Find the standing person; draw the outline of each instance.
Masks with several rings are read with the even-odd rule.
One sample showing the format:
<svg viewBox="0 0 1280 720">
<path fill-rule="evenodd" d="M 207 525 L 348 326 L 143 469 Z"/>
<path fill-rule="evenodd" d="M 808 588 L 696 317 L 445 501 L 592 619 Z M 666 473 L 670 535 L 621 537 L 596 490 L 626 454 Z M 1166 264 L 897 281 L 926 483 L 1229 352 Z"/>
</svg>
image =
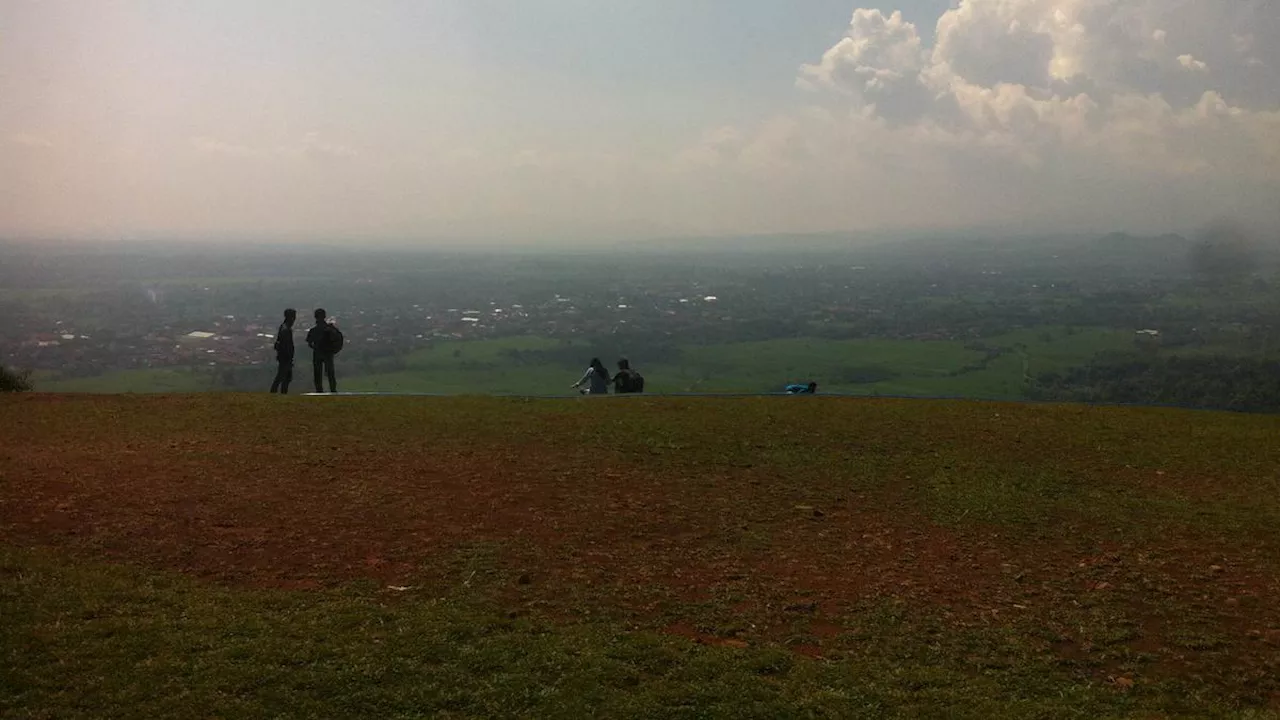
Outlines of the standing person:
<svg viewBox="0 0 1280 720">
<path fill-rule="evenodd" d="M 284 309 L 284 320 L 279 327 L 273 346 L 275 350 L 278 367 L 276 376 L 272 383 L 270 393 L 288 394 L 289 386 L 292 380 L 295 354 L 295 349 L 292 329 L 296 319 L 296 310 L 292 308 Z"/>
<path fill-rule="evenodd" d="M 642 393 L 644 388 L 644 378 L 638 371 L 631 368 L 628 359 L 620 358 L 617 364 L 620 371 L 613 377 L 614 391 L 617 394 Z"/>
<path fill-rule="evenodd" d="M 588 386 L 587 390 L 581 392 L 585 394 L 607 394 L 611 378 L 610 374 L 598 358 L 593 358 L 586 372 L 578 382 L 570 387 L 574 389 L 580 388 L 584 385 Z"/>
<path fill-rule="evenodd" d="M 313 371 L 316 393 L 323 393 L 323 376 L 327 374 L 330 392 L 336 394 L 336 377 L 334 357 L 342 349 L 343 341 L 342 334 L 335 324 L 327 319 L 327 312 L 323 309 L 316 309 L 314 314 L 316 325 L 307 332 L 306 341 L 313 351 Z"/>
</svg>

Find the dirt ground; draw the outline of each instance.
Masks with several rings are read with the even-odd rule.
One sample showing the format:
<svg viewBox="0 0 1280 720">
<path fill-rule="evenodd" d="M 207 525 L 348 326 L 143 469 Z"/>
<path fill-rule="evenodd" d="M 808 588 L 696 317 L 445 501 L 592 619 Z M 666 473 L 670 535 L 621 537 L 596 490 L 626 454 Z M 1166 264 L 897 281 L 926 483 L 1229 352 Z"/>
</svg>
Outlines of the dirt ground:
<svg viewBox="0 0 1280 720">
<path fill-rule="evenodd" d="M 306 452 L 269 442 L 231 447 L 196 432 L 122 441 L 103 435 L 77 442 L 26 442 L 5 448 L 0 498 L 0 541 L 186 573 L 214 583 L 258 588 L 315 589 L 366 579 L 399 594 L 484 589 L 513 610 L 571 619 L 596 613 L 718 645 L 773 640 L 820 658 L 858 630 L 859 610 L 889 603 L 938 616 L 960 628 L 1000 624 L 1034 633 L 1066 660 L 1087 656 L 1099 644 L 1152 658 L 1150 673 L 1194 674 L 1227 660 L 1239 666 L 1242 680 L 1280 670 L 1280 581 L 1268 549 L 1195 533 L 1113 545 L 1098 541 L 1087 519 L 1032 535 L 1005 534 L 998 527 L 937 525 L 895 492 L 847 494 L 821 506 L 779 503 L 769 490 L 779 471 L 764 467 L 706 468 L 694 475 L 605 460 L 541 443 L 492 438 L 467 445 L 348 449 L 340 453 Z M 1118 659 L 1093 668 L 1102 674 L 1123 672 Z"/>
</svg>

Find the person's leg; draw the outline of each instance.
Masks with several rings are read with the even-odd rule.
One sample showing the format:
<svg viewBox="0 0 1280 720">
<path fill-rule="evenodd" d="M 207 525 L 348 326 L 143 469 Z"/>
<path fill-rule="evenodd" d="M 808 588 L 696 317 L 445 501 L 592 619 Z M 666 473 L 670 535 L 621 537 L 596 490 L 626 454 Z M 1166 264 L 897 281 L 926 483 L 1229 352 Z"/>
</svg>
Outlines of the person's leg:
<svg viewBox="0 0 1280 720">
<path fill-rule="evenodd" d="M 326 369 L 329 383 L 330 393 L 337 393 L 337 388 L 335 364 L 335 359 L 333 355 L 329 355 L 326 360 Z"/>
<path fill-rule="evenodd" d="M 313 375 L 315 390 L 316 393 L 323 393 L 323 369 L 324 361 L 323 357 L 316 354 L 313 358 Z"/>
<path fill-rule="evenodd" d="M 277 373 L 271 385 L 270 392 L 274 394 L 280 392 L 282 386 L 285 386 L 287 393 L 287 382 L 284 377 L 286 366 L 283 362 L 278 362 L 278 366 Z"/>
<path fill-rule="evenodd" d="M 280 388 L 281 394 L 288 394 L 293 374 L 293 362 L 289 360 L 289 362 L 281 364 L 280 373 L 282 378 Z"/>
</svg>

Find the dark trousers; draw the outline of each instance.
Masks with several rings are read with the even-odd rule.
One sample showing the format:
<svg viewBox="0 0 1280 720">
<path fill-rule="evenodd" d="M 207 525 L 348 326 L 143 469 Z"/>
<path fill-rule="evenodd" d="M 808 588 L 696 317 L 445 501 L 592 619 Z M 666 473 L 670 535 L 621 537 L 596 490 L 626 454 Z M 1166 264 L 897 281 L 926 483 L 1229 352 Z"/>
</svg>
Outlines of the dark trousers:
<svg viewBox="0 0 1280 720">
<path fill-rule="evenodd" d="M 293 359 L 288 360 L 278 360 L 278 371 L 272 383 L 270 392 L 275 393 L 288 394 L 289 386 L 292 380 L 293 374 Z"/>
<path fill-rule="evenodd" d="M 313 355 L 313 367 L 315 391 L 318 393 L 323 393 L 323 377 L 326 373 L 331 393 L 337 393 L 337 388 L 334 358 L 333 354 L 320 354 Z"/>
</svg>

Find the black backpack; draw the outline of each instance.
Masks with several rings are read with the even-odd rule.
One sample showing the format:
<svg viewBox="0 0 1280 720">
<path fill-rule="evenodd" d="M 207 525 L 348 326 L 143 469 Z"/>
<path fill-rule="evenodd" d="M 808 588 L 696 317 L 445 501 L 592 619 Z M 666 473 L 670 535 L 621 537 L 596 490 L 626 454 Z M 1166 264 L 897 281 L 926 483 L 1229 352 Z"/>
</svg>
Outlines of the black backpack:
<svg viewBox="0 0 1280 720">
<path fill-rule="evenodd" d="M 324 333 L 324 344 L 327 352 L 336 355 L 343 349 L 344 343 L 344 337 L 340 329 L 335 325 L 331 323 L 326 325 Z"/>
<path fill-rule="evenodd" d="M 622 393 L 642 393 L 644 388 L 644 378 L 639 372 L 633 369 L 623 370 L 623 377 L 619 391 Z"/>
</svg>

